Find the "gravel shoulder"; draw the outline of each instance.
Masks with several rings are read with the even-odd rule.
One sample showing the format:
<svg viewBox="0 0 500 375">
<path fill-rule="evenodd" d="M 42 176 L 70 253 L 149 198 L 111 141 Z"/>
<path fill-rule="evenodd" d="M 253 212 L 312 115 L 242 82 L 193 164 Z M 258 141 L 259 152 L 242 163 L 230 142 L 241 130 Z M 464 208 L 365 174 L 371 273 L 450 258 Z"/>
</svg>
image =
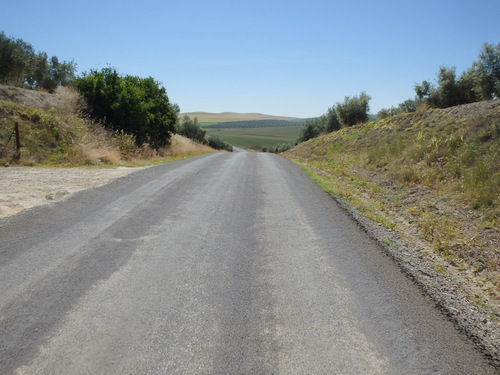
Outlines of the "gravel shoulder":
<svg viewBox="0 0 500 375">
<path fill-rule="evenodd" d="M 0 168 L 0 218 L 11 216 L 28 209 L 62 199 L 72 193 L 79 190 L 100 186 L 108 183 L 118 178 L 147 167 L 134 167 L 136 168 L 124 167 L 99 169 L 79 168 L 28 168 L 17 167 L 13 168 Z"/>
</svg>

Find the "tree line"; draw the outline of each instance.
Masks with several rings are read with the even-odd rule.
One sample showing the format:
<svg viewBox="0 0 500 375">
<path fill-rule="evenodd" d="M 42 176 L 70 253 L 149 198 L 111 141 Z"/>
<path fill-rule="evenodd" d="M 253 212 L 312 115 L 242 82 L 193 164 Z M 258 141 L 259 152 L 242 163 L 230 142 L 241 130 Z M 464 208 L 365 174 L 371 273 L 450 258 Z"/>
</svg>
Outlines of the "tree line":
<svg viewBox="0 0 500 375">
<path fill-rule="evenodd" d="M 415 97 L 406 100 L 395 107 L 380 110 L 376 115 L 379 119 L 405 112 L 415 112 L 420 106 L 424 105 L 430 108 L 443 108 L 486 100 L 500 99 L 500 44 L 494 45 L 485 43 L 478 56 L 478 60 L 474 62 L 470 68 L 457 77 L 456 68 L 452 67 L 441 66 L 437 74 L 436 84 L 426 80 L 414 85 Z M 371 97 L 364 92 L 357 96 L 351 97 L 347 96 L 340 102 L 328 109 L 326 113 L 317 118 L 306 120 L 305 126 L 297 140 L 293 143 L 276 145 L 276 146 L 263 148 L 263 151 L 274 152 L 283 152 L 300 143 L 319 136 L 321 134 L 339 130 L 343 127 L 350 126 L 368 121 L 369 102 Z"/>
<path fill-rule="evenodd" d="M 424 104 L 436 108 L 443 108 L 486 100 L 496 99 L 500 99 L 500 42 L 496 45 L 486 43 L 482 47 L 477 59 L 468 69 L 458 76 L 455 67 L 440 66 L 435 83 L 425 80 L 414 85 L 415 97 L 408 99 L 396 107 L 381 110 L 377 114 L 379 118 L 383 118 L 392 115 L 404 112 L 412 112 L 416 111 L 418 107 Z"/>
<path fill-rule="evenodd" d="M 319 136 L 321 134 L 328 133 L 339 130 L 343 127 L 347 127 L 368 121 L 369 102 L 372 98 L 363 91 L 359 95 L 351 97 L 346 95 L 343 102 L 339 102 L 335 105 L 329 108 L 326 113 L 316 118 L 306 120 L 305 125 L 296 141 L 292 143 L 286 143 L 264 148 L 261 151 L 277 153 L 283 152 L 293 147 L 298 144 Z"/>
<path fill-rule="evenodd" d="M 10 85 L 31 88 L 39 88 L 52 92 L 59 86 L 65 86 L 70 84 L 75 77 L 76 65 L 74 62 L 60 61 L 57 56 L 48 57 L 47 53 L 42 51 L 37 53 L 32 45 L 21 39 L 7 37 L 3 31 L 0 34 L 0 83 Z"/>
</svg>

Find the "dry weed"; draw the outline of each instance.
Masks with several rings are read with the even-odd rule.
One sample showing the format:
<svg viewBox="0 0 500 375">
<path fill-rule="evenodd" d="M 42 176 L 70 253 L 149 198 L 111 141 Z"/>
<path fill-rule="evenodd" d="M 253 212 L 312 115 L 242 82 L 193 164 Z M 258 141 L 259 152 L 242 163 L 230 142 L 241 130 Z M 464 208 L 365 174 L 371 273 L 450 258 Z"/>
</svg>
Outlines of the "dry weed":
<svg viewBox="0 0 500 375">
<path fill-rule="evenodd" d="M 178 135 L 174 135 L 170 146 L 162 150 L 161 151 L 161 155 L 167 157 L 182 157 L 202 154 L 215 152 L 217 151 L 208 146 L 197 143 L 185 137 Z"/>
</svg>

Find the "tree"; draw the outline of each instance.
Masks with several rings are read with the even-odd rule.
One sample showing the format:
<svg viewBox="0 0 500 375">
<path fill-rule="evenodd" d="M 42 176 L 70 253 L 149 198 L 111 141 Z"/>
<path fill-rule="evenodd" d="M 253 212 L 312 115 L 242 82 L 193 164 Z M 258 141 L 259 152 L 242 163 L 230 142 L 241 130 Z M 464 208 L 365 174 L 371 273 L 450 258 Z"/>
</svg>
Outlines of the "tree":
<svg viewBox="0 0 500 375">
<path fill-rule="evenodd" d="M 336 108 L 337 107 L 333 106 L 328 109 L 326 114 L 324 115 L 326 119 L 325 124 L 325 130 L 328 132 L 332 132 L 338 130 L 342 127 L 336 112 Z"/>
<path fill-rule="evenodd" d="M 417 110 L 418 100 L 408 99 L 403 102 L 399 104 L 397 109 L 395 110 L 395 114 L 398 113 L 410 112 L 414 112 Z"/>
<path fill-rule="evenodd" d="M 486 100 L 495 98 L 500 99 L 500 43 L 495 46 L 487 43 L 483 45 L 482 50 L 479 55 L 479 60 L 472 65 L 477 75 L 477 84 L 476 89 L 481 99 Z"/>
<path fill-rule="evenodd" d="M 151 77 L 145 79 L 134 76 L 122 76 L 113 68 L 105 68 L 100 71 L 93 70 L 89 73 L 75 79 L 75 86 L 87 100 L 89 107 L 89 112 L 91 116 L 103 122 L 105 126 L 114 130 L 122 130 L 126 133 L 135 135 L 137 146 L 148 143 L 155 149 L 166 145 L 176 130 L 177 117 L 176 106 L 171 104 L 164 88 Z"/>
<path fill-rule="evenodd" d="M 337 103 L 336 110 L 337 115 L 340 122 L 344 127 L 353 125 L 364 122 L 368 121 L 369 102 L 372 98 L 363 91 L 359 96 L 355 96 L 351 98 L 348 96 L 345 97 L 343 103 Z"/>
<path fill-rule="evenodd" d="M 421 85 L 416 84 L 414 87 L 418 99 L 426 102 L 435 107 L 444 108 L 477 101 L 476 86 L 476 74 L 473 70 L 469 70 L 464 73 L 457 79 L 456 71 L 455 67 L 450 68 L 445 66 L 441 66 L 437 75 L 437 86 L 432 85 L 427 81 L 423 81 Z"/>
<path fill-rule="evenodd" d="M 300 142 L 304 142 L 308 140 L 319 136 L 323 132 L 325 131 L 326 127 L 326 116 L 324 115 L 317 118 L 311 119 L 306 120 L 305 125 L 301 132 L 297 141 Z"/>
<path fill-rule="evenodd" d="M 441 66 L 438 73 L 438 86 L 436 90 L 430 95 L 431 104 L 441 108 L 445 108 L 456 105 L 460 104 L 460 94 L 459 87 L 456 80 L 456 67 L 450 68 L 445 66 Z"/>
<path fill-rule="evenodd" d="M 421 99 L 425 99 L 429 97 L 433 88 L 430 82 L 429 82 L 425 80 L 420 84 L 421 85 L 417 84 L 414 85 L 414 89 L 418 98 Z"/>
<path fill-rule="evenodd" d="M 21 39 L 8 38 L 2 31 L 0 34 L 0 83 L 18 86 L 26 86 L 30 88 L 42 88 L 52 92 L 59 86 L 67 85 L 74 79 L 75 75 L 76 65 L 73 61 L 69 62 L 65 61 L 61 63 L 55 55 L 49 60 L 47 54 L 44 52 L 35 53 L 32 46 Z"/>
<path fill-rule="evenodd" d="M 182 135 L 195 141 L 203 144 L 207 142 L 205 138 L 206 136 L 206 131 L 199 126 L 197 117 L 195 117 L 193 121 L 188 115 L 184 115 L 183 120 L 178 126 L 178 134 Z"/>
<path fill-rule="evenodd" d="M 32 64 L 32 59 L 35 54 L 32 46 L 20 39 L 15 40 L 6 36 L 3 31 L 0 34 L 0 83 L 20 86 L 24 85 L 26 74 L 30 71 Z"/>
</svg>

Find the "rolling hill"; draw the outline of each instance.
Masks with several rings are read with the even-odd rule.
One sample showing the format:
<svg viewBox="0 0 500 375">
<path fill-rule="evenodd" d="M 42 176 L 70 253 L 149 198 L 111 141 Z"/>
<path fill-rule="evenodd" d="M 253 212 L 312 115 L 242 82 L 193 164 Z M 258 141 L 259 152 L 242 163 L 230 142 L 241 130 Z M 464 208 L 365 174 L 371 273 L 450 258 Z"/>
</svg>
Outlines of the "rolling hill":
<svg viewBox="0 0 500 375">
<path fill-rule="evenodd" d="M 187 112 L 179 114 L 181 118 L 186 115 L 193 119 L 196 117 L 199 123 L 215 123 L 222 122 L 243 121 L 266 120 L 298 120 L 294 117 L 278 116 L 268 115 L 257 113 L 242 113 L 226 112 L 220 113 L 198 112 Z"/>
</svg>

